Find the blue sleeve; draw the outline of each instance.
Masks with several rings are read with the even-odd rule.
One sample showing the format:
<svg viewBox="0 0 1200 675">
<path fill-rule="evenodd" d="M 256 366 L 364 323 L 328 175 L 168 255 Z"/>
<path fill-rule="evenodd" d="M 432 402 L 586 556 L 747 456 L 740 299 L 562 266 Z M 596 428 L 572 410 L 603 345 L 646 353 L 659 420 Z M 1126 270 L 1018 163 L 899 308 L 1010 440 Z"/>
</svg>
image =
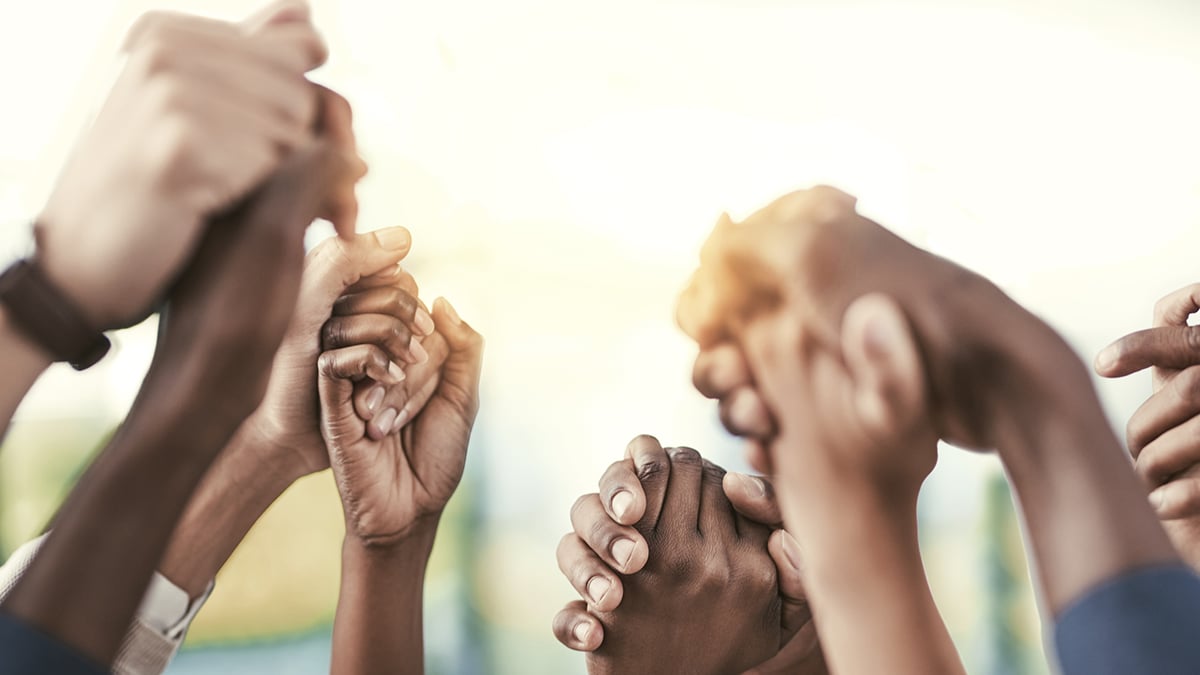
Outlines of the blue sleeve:
<svg viewBox="0 0 1200 675">
<path fill-rule="evenodd" d="M 1132 674 L 1177 675 L 1194 675 L 1200 672 L 1200 579 L 1190 568 L 1180 565 L 1139 570 L 1110 581 L 1091 591 L 1072 605 L 1058 618 L 1055 628 L 1055 642 L 1063 675 L 1128 675 Z"/>
<path fill-rule="evenodd" d="M 7 675 L 43 675 L 50 673 L 57 675 L 104 675 L 109 672 L 53 638 L 13 617 L 0 613 L 0 673 Z"/>
</svg>

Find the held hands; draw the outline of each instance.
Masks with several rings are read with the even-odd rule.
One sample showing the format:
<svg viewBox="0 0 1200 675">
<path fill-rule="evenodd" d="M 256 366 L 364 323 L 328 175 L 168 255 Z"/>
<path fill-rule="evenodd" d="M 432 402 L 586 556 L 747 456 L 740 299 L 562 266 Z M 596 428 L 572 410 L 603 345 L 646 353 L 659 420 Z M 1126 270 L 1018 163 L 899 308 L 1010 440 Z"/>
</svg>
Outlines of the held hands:
<svg viewBox="0 0 1200 675">
<path fill-rule="evenodd" d="M 313 139 L 319 104 L 319 92 L 303 75 L 325 61 L 325 49 L 302 2 L 280 2 L 240 25 L 170 13 L 148 13 L 131 31 L 126 44 L 128 62 L 95 121 L 72 154 L 38 222 L 37 255 L 49 275 L 101 329 L 129 326 L 144 318 L 191 255 L 202 236 L 205 219 L 243 197 L 275 170 L 283 159 Z M 362 174 L 363 166 L 354 159 L 355 166 L 339 174 L 339 185 L 349 186 Z M 347 188 L 329 192 L 330 201 L 345 200 Z M 352 221 L 338 224 L 346 234 L 354 229 Z M 335 110 L 328 126 L 340 124 Z M 324 211 L 348 212 L 345 206 Z"/>
<path fill-rule="evenodd" d="M 939 436 L 968 447 L 990 450 L 1005 440 L 1003 422 L 1019 392 L 1026 399 L 1055 385 L 1045 372 L 1063 380 L 1063 366 L 1078 362 L 1063 340 L 981 277 L 906 243 L 877 224 L 855 213 L 855 199 L 833 188 L 819 187 L 786 195 L 738 224 L 724 217 L 705 244 L 699 269 L 678 303 L 679 324 L 707 351 L 729 345 L 741 350 L 767 412 L 796 401 L 773 400 L 759 377 L 785 357 L 823 377 L 840 369 L 852 374 L 863 372 L 854 363 L 838 364 L 850 328 L 866 331 L 872 307 L 902 318 L 921 358 L 914 364 L 895 364 L 925 371 L 928 419 L 921 423 Z M 857 404 L 876 406 L 854 388 L 832 393 L 834 397 L 850 396 Z M 1087 383 L 1082 367 L 1071 369 L 1072 384 Z M 775 394 L 792 397 L 801 394 L 780 384 Z M 851 306 L 875 293 L 857 316 Z M 877 350 L 860 353 L 864 359 L 882 356 Z M 757 405 L 741 396 L 746 410 Z M 908 350 L 908 341 L 896 345 L 903 352 Z M 783 421 L 778 413 L 764 418 Z M 873 386 L 862 381 L 855 387 Z"/>
<path fill-rule="evenodd" d="M 375 314 L 395 296 L 370 290 L 344 296 L 324 332 L 324 350 L 319 359 L 319 392 L 323 412 L 321 427 L 345 511 L 347 535 L 373 546 L 389 546 L 402 542 L 418 528 L 435 524 L 462 476 L 469 438 L 478 408 L 483 339 L 441 298 L 433 304 L 432 320 L 437 332 L 425 344 L 431 359 L 415 365 L 401 383 L 382 346 L 393 337 L 394 322 L 381 319 Z M 422 367 L 433 372 L 444 348 L 445 359 L 436 375 L 421 372 Z M 413 390 L 401 389 L 409 381 L 420 384 Z M 415 298 L 415 283 L 405 280 Z"/>
<path fill-rule="evenodd" d="M 646 512 L 646 495 L 640 478 L 643 469 L 662 459 L 664 450 L 650 437 L 639 437 L 630 444 L 626 458 L 611 465 L 600 480 L 598 494 L 584 495 L 571 511 L 574 531 L 563 538 L 558 547 L 558 566 L 583 599 L 571 603 L 554 618 L 555 636 L 568 648 L 592 652 L 608 640 L 600 620 L 590 612 L 614 612 L 622 603 L 625 593 L 621 576 L 640 573 L 651 554 L 642 533 L 634 527 Z M 804 591 L 797 543 L 779 529 L 782 520 L 771 483 L 761 478 L 727 473 L 721 482 L 727 499 L 743 519 L 774 528 L 766 548 L 776 567 L 782 604 L 780 633 L 782 647 L 778 654 L 746 673 L 758 675 L 787 672 L 802 675 L 825 675 L 826 670 Z"/>
<path fill-rule="evenodd" d="M 750 517 L 778 521 L 778 511 L 766 496 L 767 483 L 743 484 L 685 447 L 666 451 L 652 437 L 642 436 L 631 442 L 626 460 L 613 464 L 600 481 L 601 494 L 584 495 L 571 511 L 575 533 L 567 535 L 559 545 L 559 566 L 586 601 L 572 603 L 555 618 L 555 634 L 568 647 L 589 652 L 589 670 L 594 673 L 657 672 L 721 673 L 738 672 L 763 664 L 758 672 L 772 672 L 779 660 L 764 664 L 786 644 L 786 666 L 812 665 L 820 659 L 800 579 L 796 551 L 781 531 L 775 533 Z M 726 488 L 751 517 L 735 512 L 725 494 Z"/>
</svg>

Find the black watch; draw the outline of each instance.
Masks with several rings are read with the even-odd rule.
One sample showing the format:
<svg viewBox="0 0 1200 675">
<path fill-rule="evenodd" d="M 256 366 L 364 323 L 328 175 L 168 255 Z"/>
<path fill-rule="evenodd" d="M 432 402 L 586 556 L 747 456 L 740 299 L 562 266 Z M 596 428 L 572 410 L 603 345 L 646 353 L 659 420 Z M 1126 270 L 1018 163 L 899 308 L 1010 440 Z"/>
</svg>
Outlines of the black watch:
<svg viewBox="0 0 1200 675">
<path fill-rule="evenodd" d="M 83 313 L 43 272 L 35 260 L 22 259 L 0 274 L 0 300 L 14 324 L 28 337 L 48 351 L 56 361 L 65 361 L 79 371 L 89 368 L 105 356 L 111 345 L 103 332 L 91 326 Z"/>
</svg>

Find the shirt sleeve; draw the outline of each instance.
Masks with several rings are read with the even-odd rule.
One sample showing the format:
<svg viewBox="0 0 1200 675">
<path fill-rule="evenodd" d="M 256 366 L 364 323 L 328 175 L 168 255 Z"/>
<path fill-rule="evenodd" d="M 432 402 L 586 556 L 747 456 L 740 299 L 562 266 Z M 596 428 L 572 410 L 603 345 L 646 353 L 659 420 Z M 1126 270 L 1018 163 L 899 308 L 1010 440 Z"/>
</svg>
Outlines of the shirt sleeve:
<svg viewBox="0 0 1200 675">
<path fill-rule="evenodd" d="M 1060 615 L 1055 626 L 1055 643 L 1063 675 L 1127 675 L 1131 673 L 1153 673 L 1157 675 L 1193 675 L 1200 671 L 1200 578 L 1187 566 L 1175 565 L 1138 570 L 1109 581 L 1086 594 Z"/>
<path fill-rule="evenodd" d="M 203 594 L 193 601 L 186 592 L 155 571 L 136 615 L 125 636 L 113 665 L 115 675 L 158 675 L 164 672 L 183 642 L 192 621 L 212 592 L 213 586 L 211 582 Z M 8 594 L 28 568 L 45 539 L 45 535 L 20 546 L 0 569 L 0 601 Z"/>
<path fill-rule="evenodd" d="M 93 662 L 57 640 L 13 617 L 0 612 L 0 671 L 8 675 L 43 675 L 47 673 L 58 675 L 103 675 L 108 673 L 107 669 Z"/>
</svg>

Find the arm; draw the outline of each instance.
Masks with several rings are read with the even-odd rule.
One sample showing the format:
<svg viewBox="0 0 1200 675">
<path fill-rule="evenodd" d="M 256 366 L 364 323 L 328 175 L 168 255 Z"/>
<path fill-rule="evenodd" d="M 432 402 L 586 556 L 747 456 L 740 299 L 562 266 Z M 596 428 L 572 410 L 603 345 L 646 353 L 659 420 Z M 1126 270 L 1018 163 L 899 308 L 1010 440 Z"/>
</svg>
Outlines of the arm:
<svg viewBox="0 0 1200 675">
<path fill-rule="evenodd" d="M 0 368 L 6 375 L 0 388 L 0 438 L 4 434 L 19 404 L 44 370 L 51 364 L 51 357 L 40 347 L 27 338 L 9 319 L 4 307 L 0 304 Z"/>
<path fill-rule="evenodd" d="M 431 397 L 422 409 L 410 406 L 371 415 L 369 422 L 356 406 L 356 391 L 372 391 L 386 372 L 386 361 L 376 346 L 331 340 L 335 335 L 374 335 L 369 314 L 356 314 L 356 309 L 374 306 L 370 292 L 346 297 L 340 331 L 326 331 L 325 350 L 319 361 L 322 425 L 346 519 L 341 592 L 335 619 L 332 666 L 333 673 L 423 673 L 421 596 L 425 569 L 439 518 L 462 475 L 470 434 L 478 408 L 479 384 L 483 339 L 441 298 L 433 304 L 433 320 L 448 352 Z M 381 425 L 382 437 L 374 432 L 372 425 Z"/>
<path fill-rule="evenodd" d="M 243 219 L 215 225 L 171 297 L 170 311 L 155 359 L 129 418 L 107 448 L 85 474 L 60 511 L 38 560 L 5 601 L 2 610 L 34 625 L 100 663 L 110 663 L 186 501 L 216 455 L 262 396 L 272 356 L 290 319 L 299 282 L 302 231 L 318 210 L 324 186 L 332 183 L 342 168 L 326 145 L 293 160 L 250 205 L 230 217 Z M 281 252 L 296 251 L 294 258 Z"/>
</svg>

